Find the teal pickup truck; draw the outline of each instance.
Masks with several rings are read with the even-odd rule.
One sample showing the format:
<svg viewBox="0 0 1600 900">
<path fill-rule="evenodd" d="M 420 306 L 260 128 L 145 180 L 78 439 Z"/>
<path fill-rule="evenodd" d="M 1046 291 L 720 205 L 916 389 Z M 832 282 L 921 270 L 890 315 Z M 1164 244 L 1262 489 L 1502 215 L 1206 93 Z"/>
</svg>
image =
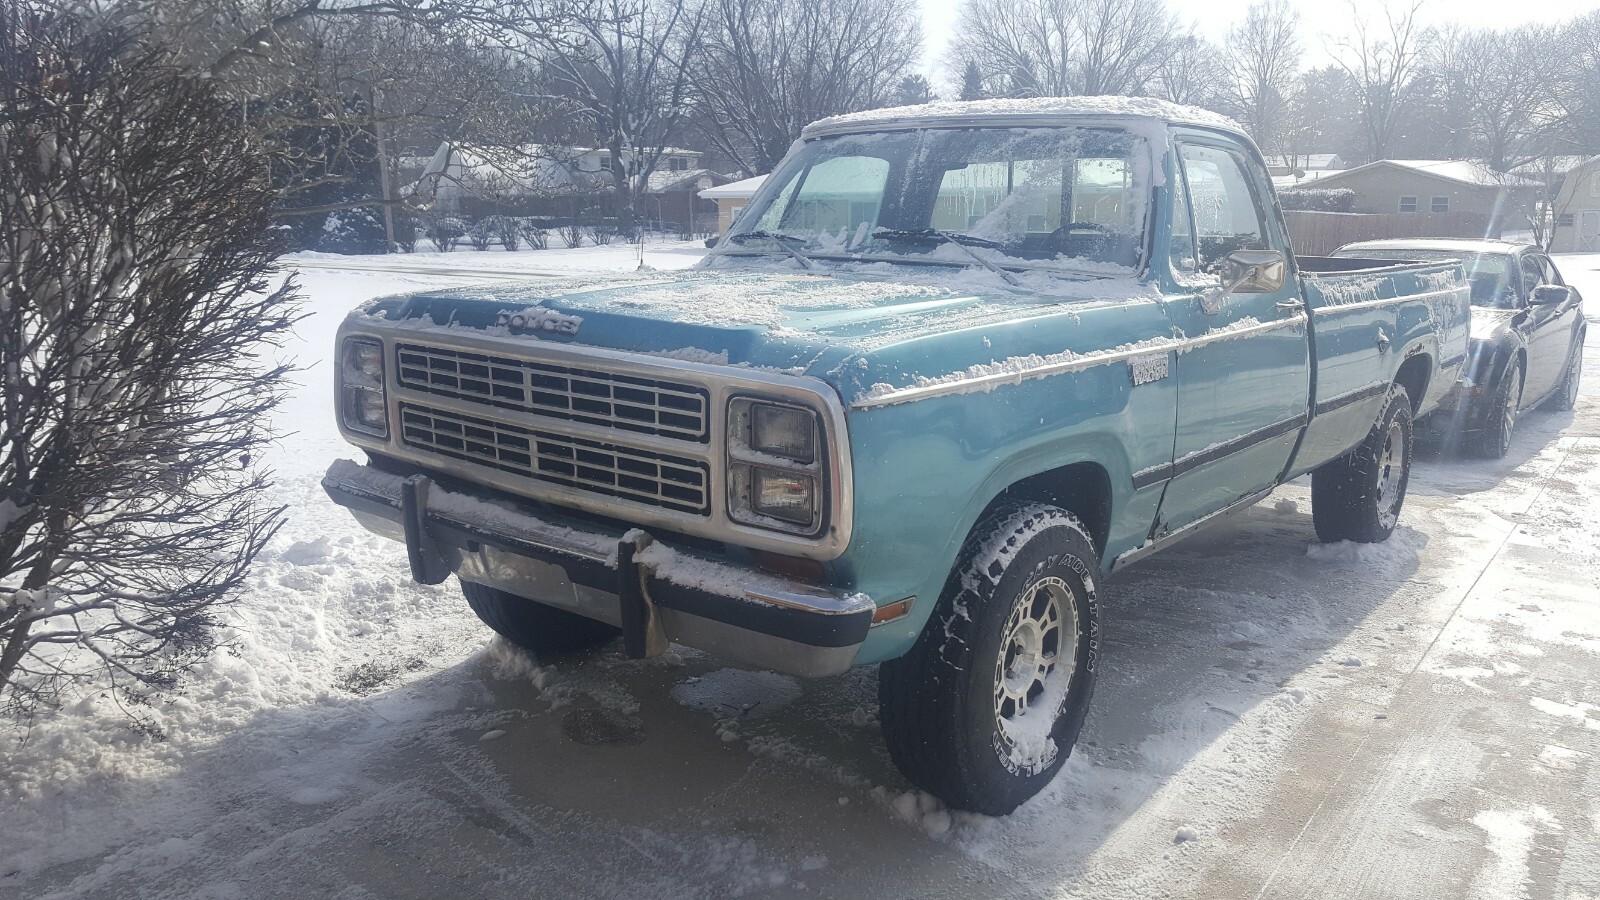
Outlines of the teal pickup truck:
<svg viewBox="0 0 1600 900">
<path fill-rule="evenodd" d="M 472 608 L 501 636 L 540 653 L 614 640 L 638 658 L 677 642 L 729 660 L 808 677 L 879 663 L 882 730 L 906 777 L 956 807 L 1004 815 L 1037 791 L 1057 772 L 1083 725 L 1096 673 L 1100 579 L 1260 500 L 1283 482 L 1310 472 L 1315 530 L 1321 540 L 1383 541 L 1395 527 L 1407 486 L 1413 418 L 1431 411 L 1455 383 L 1468 347 L 1468 288 L 1459 264 L 1294 257 L 1261 155 L 1235 124 L 1200 110 L 1126 97 L 940 104 L 852 115 L 813 123 L 718 245 L 695 270 L 428 292 L 374 301 L 351 313 L 338 338 L 337 418 L 367 462 L 335 462 L 323 485 L 369 529 L 405 542 L 415 579 L 437 584 L 455 573 Z"/>
</svg>

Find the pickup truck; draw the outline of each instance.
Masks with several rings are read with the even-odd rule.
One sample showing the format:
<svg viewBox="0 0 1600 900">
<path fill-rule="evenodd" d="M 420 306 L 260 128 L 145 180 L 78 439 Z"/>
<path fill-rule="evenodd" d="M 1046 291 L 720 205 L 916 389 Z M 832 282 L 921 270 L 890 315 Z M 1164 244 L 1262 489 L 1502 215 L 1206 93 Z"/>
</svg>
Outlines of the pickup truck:
<svg viewBox="0 0 1600 900">
<path fill-rule="evenodd" d="M 367 528 L 405 543 L 415 579 L 434 584 L 456 574 L 469 604 L 495 632 L 537 653 L 613 641 L 638 658 L 677 642 L 718 657 L 805 677 L 879 664 L 881 724 L 889 751 L 908 779 L 956 808 L 1006 815 L 1057 773 L 1083 726 L 1097 670 L 1100 579 L 1252 505 L 1289 480 L 1310 473 L 1314 529 L 1321 541 L 1384 541 L 1396 526 L 1408 483 L 1414 417 L 1429 412 L 1456 381 L 1468 347 L 1468 290 L 1460 264 L 1294 257 L 1260 152 L 1234 123 L 1204 111 L 1145 99 L 1087 98 L 940 104 L 855 114 L 812 123 L 717 247 L 693 270 L 426 292 L 372 301 L 351 313 L 338 335 L 337 419 L 366 462 L 336 461 L 323 486 Z"/>
</svg>

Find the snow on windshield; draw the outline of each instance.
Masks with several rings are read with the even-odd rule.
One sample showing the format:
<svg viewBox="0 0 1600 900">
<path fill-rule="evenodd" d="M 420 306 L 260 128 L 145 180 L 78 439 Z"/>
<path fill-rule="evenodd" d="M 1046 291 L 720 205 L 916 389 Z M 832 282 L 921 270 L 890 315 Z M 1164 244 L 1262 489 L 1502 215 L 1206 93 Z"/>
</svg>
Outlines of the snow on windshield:
<svg viewBox="0 0 1600 900">
<path fill-rule="evenodd" d="M 1151 168 L 1148 140 L 1121 129 L 1094 127 L 933 129 L 841 135 L 805 142 L 773 175 L 730 238 L 730 253 L 788 253 L 787 247 L 810 256 L 970 266 L 983 265 L 1104 272 L 1106 268 L 1135 272 L 1141 261 Z"/>
</svg>

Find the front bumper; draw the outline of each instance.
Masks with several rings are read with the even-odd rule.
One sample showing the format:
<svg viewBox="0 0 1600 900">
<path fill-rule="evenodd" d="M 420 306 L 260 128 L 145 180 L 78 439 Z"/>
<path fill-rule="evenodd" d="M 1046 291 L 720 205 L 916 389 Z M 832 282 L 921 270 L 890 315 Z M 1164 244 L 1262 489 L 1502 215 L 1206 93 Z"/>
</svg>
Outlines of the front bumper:
<svg viewBox="0 0 1600 900">
<path fill-rule="evenodd" d="M 867 635 L 877 606 L 863 594 L 837 594 L 669 547 L 639 529 L 609 535 L 586 524 L 573 527 L 475 497 L 439 490 L 424 476 L 403 477 L 341 459 L 332 465 L 323 479 L 324 490 L 370 531 L 406 544 L 414 577 L 425 583 L 439 583 L 450 574 L 619 626 L 630 656 L 654 655 L 672 641 L 719 656 L 806 678 L 833 675 L 848 670 Z"/>
</svg>

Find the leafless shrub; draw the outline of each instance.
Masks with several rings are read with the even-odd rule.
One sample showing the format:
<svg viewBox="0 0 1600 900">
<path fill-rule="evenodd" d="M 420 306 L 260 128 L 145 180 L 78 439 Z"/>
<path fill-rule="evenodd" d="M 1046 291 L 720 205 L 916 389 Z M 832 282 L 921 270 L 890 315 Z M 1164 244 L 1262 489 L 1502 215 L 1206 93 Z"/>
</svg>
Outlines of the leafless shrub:
<svg viewBox="0 0 1600 900">
<path fill-rule="evenodd" d="M 513 251 L 518 250 L 522 235 L 522 228 L 518 220 L 510 216 L 497 216 L 492 219 L 493 230 L 505 251 Z"/>
<path fill-rule="evenodd" d="M 544 250 L 548 248 L 549 240 L 549 230 L 531 220 L 524 220 L 522 224 L 522 234 L 530 249 L 537 250 Z"/>
<path fill-rule="evenodd" d="M 573 221 L 558 227 L 558 233 L 567 248 L 575 248 L 582 245 L 584 233 L 584 228 L 579 222 Z"/>
<path fill-rule="evenodd" d="M 467 230 L 465 223 L 457 217 L 440 215 L 431 215 L 424 219 L 426 235 L 438 252 L 449 252 L 454 249 L 456 240 L 465 235 Z"/>
<path fill-rule="evenodd" d="M 609 223 L 595 222 L 586 226 L 584 230 L 593 245 L 598 246 L 609 246 L 618 233 L 616 226 Z"/>
<path fill-rule="evenodd" d="M 469 225 L 467 229 L 467 235 L 469 242 L 476 251 L 487 251 L 495 239 L 495 226 L 492 217 L 487 217 Z"/>
<path fill-rule="evenodd" d="M 20 0 L 0 0 L 0 416 L 0 695 L 7 710 L 25 712 L 60 699 L 63 689 L 110 680 L 114 696 L 138 705 L 170 686 L 218 645 L 219 611 L 242 583 L 249 565 L 280 523 L 282 510 L 265 503 L 266 474 L 255 461 L 269 436 L 264 417 L 280 400 L 286 367 L 271 358 L 295 319 L 296 288 L 271 276 L 282 243 L 267 218 L 276 196 L 265 180 L 267 157 L 209 81 L 179 71 L 160 50 L 119 29 L 91 27 L 75 17 Z"/>
</svg>

